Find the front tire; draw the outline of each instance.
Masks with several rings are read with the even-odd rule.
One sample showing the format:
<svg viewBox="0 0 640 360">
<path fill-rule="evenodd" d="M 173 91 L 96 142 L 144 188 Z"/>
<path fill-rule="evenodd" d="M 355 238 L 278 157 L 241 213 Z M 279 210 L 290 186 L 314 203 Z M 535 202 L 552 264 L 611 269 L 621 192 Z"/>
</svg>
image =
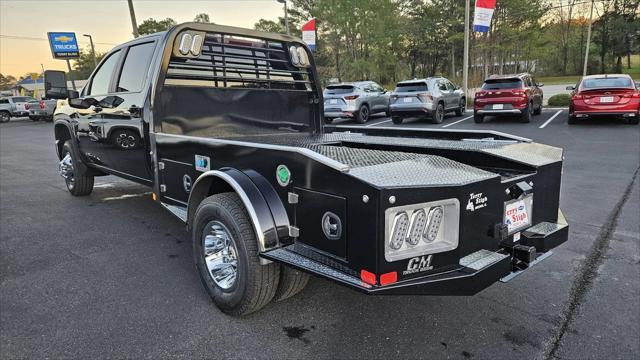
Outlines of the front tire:
<svg viewBox="0 0 640 360">
<path fill-rule="evenodd" d="M 9 122 L 11 116 L 9 112 L 5 111 L 0 111 L 0 122 Z"/>
<path fill-rule="evenodd" d="M 361 123 L 365 123 L 368 121 L 369 117 L 369 107 L 365 104 L 360 107 L 360 108 L 356 114 L 355 118 L 356 122 Z"/>
<path fill-rule="evenodd" d="M 258 253 L 257 239 L 248 214 L 240 198 L 236 193 L 229 192 L 213 195 L 204 199 L 196 211 L 192 236 L 194 260 L 203 285 L 214 302 L 223 312 L 236 316 L 245 315 L 259 310 L 272 300 L 278 288 L 280 265 L 275 263 L 261 265 Z"/>
<path fill-rule="evenodd" d="M 69 140 L 64 143 L 62 151 L 62 159 L 60 160 L 59 169 L 60 175 L 64 178 L 68 191 L 74 196 L 87 196 L 92 192 L 94 184 L 94 177 L 80 173 L 78 166 L 76 166 L 77 161 L 74 158 L 72 149 L 71 140 Z"/>
</svg>

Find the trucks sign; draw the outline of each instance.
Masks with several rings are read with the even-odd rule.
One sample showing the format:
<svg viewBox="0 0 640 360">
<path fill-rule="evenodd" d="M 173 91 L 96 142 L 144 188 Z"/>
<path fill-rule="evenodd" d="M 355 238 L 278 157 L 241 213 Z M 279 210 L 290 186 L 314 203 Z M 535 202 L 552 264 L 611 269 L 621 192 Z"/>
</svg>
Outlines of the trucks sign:
<svg viewBox="0 0 640 360">
<path fill-rule="evenodd" d="M 79 48 L 77 42 L 75 33 L 71 32 L 48 32 L 48 37 L 52 54 L 54 59 L 70 59 L 79 57 Z"/>
</svg>

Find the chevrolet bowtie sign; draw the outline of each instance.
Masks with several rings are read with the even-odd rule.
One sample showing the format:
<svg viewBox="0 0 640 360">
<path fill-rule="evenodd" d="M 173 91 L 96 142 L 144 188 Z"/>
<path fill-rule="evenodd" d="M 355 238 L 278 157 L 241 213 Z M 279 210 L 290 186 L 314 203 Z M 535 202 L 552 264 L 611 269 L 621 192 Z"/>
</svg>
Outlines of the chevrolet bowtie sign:
<svg viewBox="0 0 640 360">
<path fill-rule="evenodd" d="M 48 32 L 48 37 L 52 54 L 55 59 L 70 59 L 79 57 L 79 49 L 76 38 L 75 33 L 71 32 Z"/>
</svg>

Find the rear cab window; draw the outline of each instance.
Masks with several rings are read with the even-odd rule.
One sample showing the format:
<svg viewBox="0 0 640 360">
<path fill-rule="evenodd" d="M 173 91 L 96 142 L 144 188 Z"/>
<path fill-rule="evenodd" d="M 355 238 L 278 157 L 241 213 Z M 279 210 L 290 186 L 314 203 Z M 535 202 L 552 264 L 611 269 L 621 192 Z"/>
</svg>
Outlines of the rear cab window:
<svg viewBox="0 0 640 360">
<path fill-rule="evenodd" d="M 581 88 L 584 90 L 594 89 L 609 88 L 629 88 L 633 89 L 634 87 L 633 83 L 630 78 L 624 77 L 609 77 L 605 78 L 596 78 L 586 79 L 582 81 Z"/>
<path fill-rule="evenodd" d="M 21 103 L 33 101 L 36 101 L 35 98 L 27 97 L 14 97 L 13 100 L 14 103 Z"/>
<path fill-rule="evenodd" d="M 116 92 L 141 92 L 149 67 L 155 47 L 155 42 L 149 42 L 131 46 L 127 53 L 117 86 Z"/>
<path fill-rule="evenodd" d="M 326 87 L 325 93 L 329 95 L 338 95 L 343 94 L 350 93 L 354 91 L 354 86 L 348 85 L 330 85 Z"/>
<path fill-rule="evenodd" d="M 522 88 L 523 84 L 522 80 L 518 78 L 509 78 L 505 79 L 489 79 L 485 81 L 482 87 L 483 90 L 492 90 L 511 89 L 515 89 Z"/>
<path fill-rule="evenodd" d="M 395 92 L 420 92 L 429 91 L 427 84 L 423 82 L 413 82 L 411 83 L 398 83 Z"/>
</svg>

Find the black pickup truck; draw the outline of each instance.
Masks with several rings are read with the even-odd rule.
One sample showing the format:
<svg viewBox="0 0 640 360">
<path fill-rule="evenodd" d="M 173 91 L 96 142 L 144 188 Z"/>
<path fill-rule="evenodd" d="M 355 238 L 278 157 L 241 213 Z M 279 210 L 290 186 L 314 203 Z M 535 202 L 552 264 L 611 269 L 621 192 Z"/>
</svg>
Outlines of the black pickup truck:
<svg viewBox="0 0 640 360">
<path fill-rule="evenodd" d="M 549 250 L 566 241 L 569 229 L 559 209 L 563 149 L 534 143 L 527 139 L 496 132 L 331 126 L 323 123 L 323 98 L 311 52 L 298 38 L 210 24 L 185 23 L 161 33 L 138 38 L 114 48 L 106 55 L 81 92 L 67 91 L 60 73 L 45 80 L 48 97 L 68 97 L 69 106 L 56 109 L 54 128 L 60 173 L 73 196 L 90 195 L 95 177 L 111 174 L 154 188 L 152 198 L 185 223 L 192 236 L 194 261 L 204 286 L 220 309 L 229 314 L 240 315 L 258 310 L 271 301 L 288 298 L 303 289 L 311 273 L 367 294 L 444 295 L 472 295 L 498 281 L 512 277 L 550 254 Z"/>
</svg>

